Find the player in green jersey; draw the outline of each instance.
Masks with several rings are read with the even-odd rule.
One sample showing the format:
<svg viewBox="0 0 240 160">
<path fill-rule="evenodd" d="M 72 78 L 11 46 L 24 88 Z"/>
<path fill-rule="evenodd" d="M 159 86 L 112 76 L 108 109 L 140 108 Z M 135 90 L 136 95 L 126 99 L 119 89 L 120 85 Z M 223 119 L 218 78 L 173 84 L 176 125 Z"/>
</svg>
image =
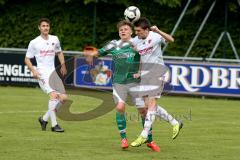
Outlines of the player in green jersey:
<svg viewBox="0 0 240 160">
<path fill-rule="evenodd" d="M 117 24 L 118 33 L 119 31 L 120 40 L 114 40 L 110 42 L 102 48 L 93 52 L 94 51 L 85 52 L 86 59 L 88 63 L 92 63 L 92 56 L 99 57 L 104 56 L 108 54 L 112 55 L 113 62 L 115 67 L 113 77 L 113 98 L 116 105 L 116 120 L 118 128 L 120 133 L 121 139 L 121 147 L 124 149 L 128 148 L 128 141 L 126 137 L 126 127 L 125 108 L 125 104 L 128 94 L 132 94 L 129 89 L 134 86 L 138 85 L 139 79 L 134 78 L 133 75 L 139 71 L 139 67 L 140 55 L 134 49 L 131 42 L 132 40 L 132 24 L 124 20 Z M 142 123 L 144 126 L 146 112 L 146 108 L 144 107 L 144 103 L 143 99 L 139 98 L 133 98 L 133 100 L 138 110 L 138 111 L 142 118 Z M 152 139 L 152 134 L 153 133 L 149 132 L 147 146 L 153 150 L 159 152 L 160 148 L 157 145 Z"/>
</svg>

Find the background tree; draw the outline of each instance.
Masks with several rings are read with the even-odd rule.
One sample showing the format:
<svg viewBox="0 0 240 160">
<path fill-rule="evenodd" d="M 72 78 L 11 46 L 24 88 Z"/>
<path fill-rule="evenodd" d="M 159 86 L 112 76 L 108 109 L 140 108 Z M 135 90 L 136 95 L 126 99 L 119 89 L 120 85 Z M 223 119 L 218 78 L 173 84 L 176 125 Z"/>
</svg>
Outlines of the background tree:
<svg viewBox="0 0 240 160">
<path fill-rule="evenodd" d="M 142 15 L 148 17 L 152 23 L 164 31 L 170 33 L 173 28 L 187 1 L 188 0 L 100 0 L 30 0 L 0 0 L 0 47 L 7 47 L 26 48 L 30 40 L 39 34 L 37 27 L 38 19 L 42 17 L 48 17 L 52 22 L 52 27 L 51 32 L 59 36 L 64 50 L 76 50 L 81 51 L 85 45 L 93 45 L 94 7 L 96 7 L 96 25 L 95 42 L 97 47 L 100 47 L 108 41 L 112 39 L 118 39 L 118 35 L 116 29 L 116 23 L 123 18 L 123 12 L 127 6 L 134 5 L 140 8 Z M 165 55 L 178 56 L 183 56 L 186 52 L 196 32 L 208 10 L 214 0 L 192 0 L 187 12 L 174 35 L 175 43 L 171 44 L 166 50 Z M 220 34 L 224 29 L 224 13 L 225 1 L 217 0 L 216 5 L 189 56 L 207 57 L 210 53 Z M 239 53 L 240 53 L 240 40 L 239 36 L 240 30 L 240 9 L 237 0 L 229 0 L 228 26 L 227 28 L 230 33 Z M 227 41 L 224 54 L 226 58 L 235 58 Z M 223 57 L 223 46 L 222 42 L 218 50 L 215 57 Z"/>
</svg>

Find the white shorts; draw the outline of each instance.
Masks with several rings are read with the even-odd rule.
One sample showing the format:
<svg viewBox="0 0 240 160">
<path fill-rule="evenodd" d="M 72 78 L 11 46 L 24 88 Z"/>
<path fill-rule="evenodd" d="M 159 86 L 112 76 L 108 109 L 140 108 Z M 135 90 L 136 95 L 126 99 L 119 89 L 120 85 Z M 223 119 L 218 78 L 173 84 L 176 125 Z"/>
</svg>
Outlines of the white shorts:
<svg viewBox="0 0 240 160">
<path fill-rule="evenodd" d="M 161 87 L 154 85 L 137 85 L 139 86 L 131 87 L 130 90 L 132 92 L 135 97 L 139 97 L 140 99 L 144 99 L 144 97 L 160 98 L 161 96 L 162 91 L 163 87 L 159 88 Z"/>
<path fill-rule="evenodd" d="M 138 97 L 145 97 L 160 98 L 162 93 L 164 89 L 165 80 L 165 76 L 164 76 L 168 70 L 167 66 L 159 64 L 148 64 L 145 69 L 145 73 L 142 73 L 141 76 L 141 80 L 138 93 Z"/>
<path fill-rule="evenodd" d="M 65 94 L 66 92 L 62 81 L 58 75 L 56 71 L 54 71 L 50 74 L 47 74 L 40 71 L 39 74 L 40 72 L 40 79 L 38 81 L 40 87 L 43 91 L 44 92 L 48 94 L 55 91 L 56 92 L 59 94 Z"/>
<path fill-rule="evenodd" d="M 134 83 L 124 84 L 119 84 L 115 83 L 114 85 L 113 83 L 113 97 L 115 104 L 120 103 L 118 102 L 126 103 L 128 95 L 130 95 L 132 97 L 132 101 L 136 107 L 137 108 L 144 108 L 145 104 L 144 106 L 144 99 L 142 98 L 134 97 L 130 91 L 130 88 L 135 86 L 139 84 Z"/>
</svg>

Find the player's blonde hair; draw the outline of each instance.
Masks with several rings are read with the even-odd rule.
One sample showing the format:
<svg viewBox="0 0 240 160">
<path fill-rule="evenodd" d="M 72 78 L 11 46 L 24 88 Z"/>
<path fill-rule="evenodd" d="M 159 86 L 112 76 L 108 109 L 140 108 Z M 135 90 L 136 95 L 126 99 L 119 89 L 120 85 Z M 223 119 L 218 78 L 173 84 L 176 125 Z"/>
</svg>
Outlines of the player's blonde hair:
<svg viewBox="0 0 240 160">
<path fill-rule="evenodd" d="M 123 20 L 117 23 L 117 29 L 118 29 L 123 26 L 126 25 L 127 25 L 131 28 L 133 28 L 133 27 L 132 23 L 129 22 L 125 20 Z"/>
</svg>

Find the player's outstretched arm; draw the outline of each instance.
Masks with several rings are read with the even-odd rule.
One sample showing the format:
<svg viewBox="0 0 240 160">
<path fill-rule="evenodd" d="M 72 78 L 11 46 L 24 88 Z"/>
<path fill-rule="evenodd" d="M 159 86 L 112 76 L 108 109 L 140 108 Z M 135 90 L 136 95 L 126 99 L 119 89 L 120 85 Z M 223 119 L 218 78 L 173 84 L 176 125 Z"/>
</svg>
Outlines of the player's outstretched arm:
<svg viewBox="0 0 240 160">
<path fill-rule="evenodd" d="M 66 68 L 65 61 L 64 57 L 63 52 L 59 52 L 58 54 L 58 58 L 60 62 L 61 66 L 60 71 L 63 76 L 67 74 L 67 69 Z"/>
<path fill-rule="evenodd" d="M 25 57 L 25 63 L 33 74 L 33 77 L 36 79 L 40 79 L 40 75 L 36 69 L 34 68 L 30 59 L 30 58 Z"/>
<path fill-rule="evenodd" d="M 152 31 L 157 33 L 161 35 L 167 42 L 174 42 L 174 38 L 170 35 L 164 32 L 157 28 L 159 27 L 156 26 L 152 26 L 151 29 Z"/>
</svg>

